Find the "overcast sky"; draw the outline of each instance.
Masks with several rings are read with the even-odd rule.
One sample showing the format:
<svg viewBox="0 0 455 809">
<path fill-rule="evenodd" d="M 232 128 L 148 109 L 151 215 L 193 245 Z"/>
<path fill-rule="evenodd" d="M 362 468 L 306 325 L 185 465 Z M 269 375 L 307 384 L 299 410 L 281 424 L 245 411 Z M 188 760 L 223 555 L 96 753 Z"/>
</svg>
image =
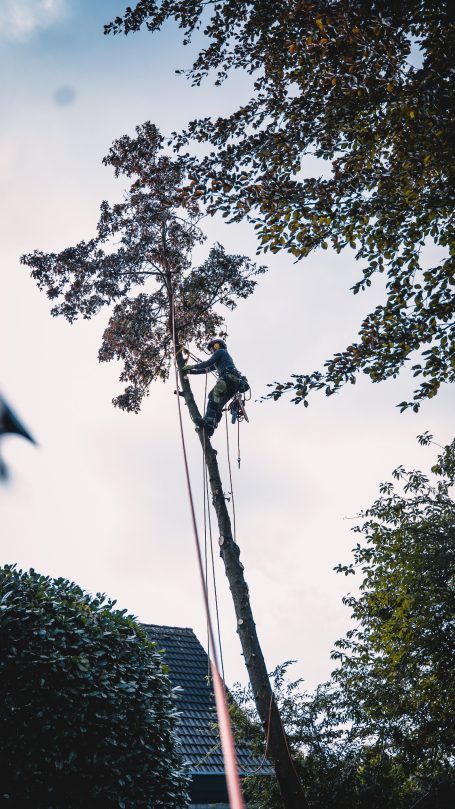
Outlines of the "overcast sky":
<svg viewBox="0 0 455 809">
<path fill-rule="evenodd" d="M 221 88 L 193 88 L 173 70 L 189 65 L 191 50 L 182 46 L 178 30 L 168 25 L 161 36 L 103 37 L 103 24 L 124 10 L 125 0 L 2 0 L 0 7 L 0 157 L 1 199 L 0 388 L 39 442 L 37 448 L 14 436 L 3 441 L 3 455 L 11 470 L 11 483 L 0 488 L 2 561 L 73 580 L 91 592 L 104 591 L 144 622 L 192 627 L 204 644 L 206 633 L 185 487 L 173 384 L 155 384 L 139 416 L 116 411 L 110 401 L 121 389 L 117 364 L 99 364 L 96 356 L 107 314 L 72 326 L 49 315 L 50 304 L 18 262 L 21 254 L 34 250 L 57 251 L 93 234 L 101 199 L 120 199 L 123 185 L 100 162 L 113 140 L 148 119 L 166 133 L 184 126 L 192 116 L 228 112 L 248 97 L 248 81 L 240 74 Z M 340 599 L 355 583 L 332 572 L 336 562 L 349 560 L 355 537 L 350 532 L 356 514 L 376 498 L 379 486 L 397 464 L 428 469 L 434 461 L 434 448 L 418 448 L 415 436 L 428 428 L 441 444 L 450 440 L 453 429 L 453 393 L 446 389 L 418 413 L 400 414 L 395 405 L 411 392 L 412 379 L 404 378 L 375 386 L 363 379 L 329 399 L 314 397 L 308 410 L 285 401 L 249 405 L 250 424 L 241 427 L 242 466 L 234 471 L 238 537 L 259 634 L 269 669 L 290 657 L 299 661 L 294 671 L 312 687 L 331 672 L 330 649 L 349 626 L 349 616 Z M 312 370 L 355 337 L 360 320 L 382 297 L 380 285 L 354 298 L 348 289 L 359 276 L 352 250 L 339 256 L 322 250 L 296 266 L 287 255 L 266 257 L 269 272 L 261 278 L 256 293 L 227 318 L 229 346 L 238 367 L 248 376 L 256 398 L 265 392 L 267 382 L 287 379 L 291 372 Z M 246 680 L 227 582 L 218 554 L 216 561 L 227 681 Z M 246 225 L 230 226 L 215 217 L 205 226 L 208 239 L 201 256 L 216 239 L 232 251 L 255 256 L 254 232 Z M 196 496 L 201 503 L 201 459 L 199 442 L 187 417 L 186 429 Z M 220 428 L 214 437 L 226 486 L 225 432 Z M 203 396 L 203 377 L 194 380 L 196 396 Z"/>
</svg>

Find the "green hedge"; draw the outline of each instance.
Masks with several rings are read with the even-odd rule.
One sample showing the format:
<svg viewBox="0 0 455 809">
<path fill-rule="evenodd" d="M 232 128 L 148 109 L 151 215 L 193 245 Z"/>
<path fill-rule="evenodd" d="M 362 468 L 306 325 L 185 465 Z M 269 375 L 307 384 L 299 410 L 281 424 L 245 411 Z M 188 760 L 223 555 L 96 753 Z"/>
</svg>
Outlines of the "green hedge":
<svg viewBox="0 0 455 809">
<path fill-rule="evenodd" d="M 186 806 L 187 776 L 176 751 L 175 732 L 176 711 L 166 667 L 156 649 L 132 617 L 114 608 L 115 603 L 98 594 L 94 599 L 70 581 L 42 576 L 31 569 L 28 574 L 6 565 L 0 569 L 0 680 L 1 684 L 0 753 L 2 775 L 0 779 L 0 804 L 6 806 L 38 809 L 125 808 L 175 809 Z"/>
</svg>

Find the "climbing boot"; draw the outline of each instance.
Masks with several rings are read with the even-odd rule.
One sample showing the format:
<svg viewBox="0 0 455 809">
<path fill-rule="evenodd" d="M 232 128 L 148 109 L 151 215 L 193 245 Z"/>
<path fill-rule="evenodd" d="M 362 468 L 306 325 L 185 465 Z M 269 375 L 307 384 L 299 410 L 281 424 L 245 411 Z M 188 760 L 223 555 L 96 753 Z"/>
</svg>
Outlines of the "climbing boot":
<svg viewBox="0 0 455 809">
<path fill-rule="evenodd" d="M 198 417 L 194 420 L 196 425 L 196 430 L 204 430 L 204 431 L 208 437 L 212 436 L 214 432 L 214 428 L 207 422 L 205 418 Z"/>
</svg>

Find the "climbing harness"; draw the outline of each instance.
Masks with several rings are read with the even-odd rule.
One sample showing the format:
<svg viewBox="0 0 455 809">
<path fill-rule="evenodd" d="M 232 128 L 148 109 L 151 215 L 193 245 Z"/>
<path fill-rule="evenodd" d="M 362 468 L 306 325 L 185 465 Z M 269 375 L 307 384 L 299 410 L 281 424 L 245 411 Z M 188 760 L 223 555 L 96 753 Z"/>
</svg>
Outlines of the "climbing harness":
<svg viewBox="0 0 455 809">
<path fill-rule="evenodd" d="M 240 441 L 240 422 L 245 421 L 249 424 L 249 419 L 245 408 L 246 400 L 245 392 L 238 391 L 234 396 L 226 409 L 230 412 L 232 425 L 237 423 L 237 445 L 238 455 L 237 460 L 239 470 L 241 464 Z M 251 399 L 251 391 L 248 385 L 249 394 L 248 401 Z M 226 421 L 226 432 L 227 430 L 227 419 Z M 227 435 L 227 442 L 228 440 L 228 433 Z"/>
<path fill-rule="evenodd" d="M 245 420 L 248 424 L 249 420 L 245 408 L 245 397 L 239 392 L 234 396 L 229 404 L 228 409 L 231 415 L 231 420 L 232 424 Z"/>
<path fill-rule="evenodd" d="M 204 577 L 204 571 L 191 484 L 184 432 L 180 397 L 179 392 L 179 381 L 175 324 L 175 307 L 174 296 L 172 292 L 171 299 L 172 333 L 174 360 L 175 381 L 176 385 L 178 414 L 185 472 L 197 559 L 209 632 L 213 658 L 211 662 L 213 685 L 221 739 L 229 798 L 231 809 L 245 809 L 240 783 L 239 773 L 231 723 L 226 696 L 225 685 L 220 676 L 208 595 Z"/>
</svg>

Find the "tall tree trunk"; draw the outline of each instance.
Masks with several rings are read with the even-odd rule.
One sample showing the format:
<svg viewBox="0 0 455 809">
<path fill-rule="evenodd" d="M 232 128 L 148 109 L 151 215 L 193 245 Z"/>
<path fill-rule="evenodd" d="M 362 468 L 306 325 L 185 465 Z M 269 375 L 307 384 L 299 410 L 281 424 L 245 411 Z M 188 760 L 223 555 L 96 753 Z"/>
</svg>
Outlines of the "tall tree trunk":
<svg viewBox="0 0 455 809">
<path fill-rule="evenodd" d="M 244 576 L 244 567 L 240 560 L 240 549 L 234 540 L 218 467 L 216 454 L 208 438 L 199 432 L 202 447 L 205 443 L 205 458 L 219 530 L 220 554 L 223 560 L 234 604 L 237 621 L 237 628 L 257 710 L 266 737 L 268 733 L 268 757 L 274 768 L 281 793 L 285 809 L 308 809 L 308 805 L 292 759 L 285 733 L 271 687 L 263 655 L 257 634 L 249 597 L 249 589 Z M 185 362 L 180 351 L 177 351 L 177 360 L 180 373 L 181 387 L 190 415 L 193 420 L 200 415 L 188 380 L 181 372 Z"/>
</svg>

